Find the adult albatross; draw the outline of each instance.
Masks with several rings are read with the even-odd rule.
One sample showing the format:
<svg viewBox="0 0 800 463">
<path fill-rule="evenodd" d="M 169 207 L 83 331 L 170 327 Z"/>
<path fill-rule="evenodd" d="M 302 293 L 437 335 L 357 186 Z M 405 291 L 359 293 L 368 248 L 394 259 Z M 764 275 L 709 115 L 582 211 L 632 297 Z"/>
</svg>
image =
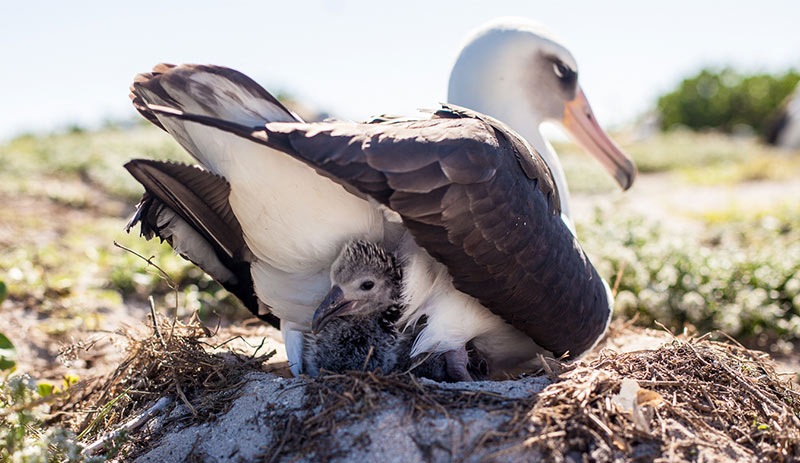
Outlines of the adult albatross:
<svg viewBox="0 0 800 463">
<path fill-rule="evenodd" d="M 574 231 L 569 203 L 569 192 L 561 164 L 553 148 L 542 135 L 539 128 L 546 121 L 558 123 L 589 153 L 597 158 L 623 189 L 628 189 L 634 181 L 636 169 L 632 162 L 606 134 L 598 123 L 578 81 L 578 69 L 576 61 L 566 46 L 542 24 L 525 18 L 506 17 L 494 20 L 478 28 L 468 36 L 458 56 L 451 73 L 448 89 L 448 102 L 473 109 L 502 121 L 526 139 L 550 167 L 560 196 L 562 216 Z"/>
<path fill-rule="evenodd" d="M 147 191 L 131 224 L 141 223 L 143 234 L 168 240 L 174 248 L 240 297 L 253 312 L 269 308 L 279 318 L 293 372 L 303 372 L 303 332 L 310 330 L 312 314 L 328 291 L 330 267 L 343 245 L 355 238 L 381 243 L 404 261 L 404 322 L 413 324 L 424 315 L 427 320 L 414 345 L 412 354 L 443 353 L 452 371 L 461 371 L 467 380 L 465 345 L 469 342 L 480 352 L 493 376 L 512 371 L 541 352 L 574 358 L 591 348 L 606 329 L 611 311 L 606 287 L 561 217 L 557 175 L 525 140 L 496 119 L 448 104 L 420 119 L 381 119 L 363 124 L 344 122 L 303 123 L 255 82 L 237 71 L 215 66 L 159 65 L 150 73 L 137 76 L 132 88 L 133 103 L 143 116 L 171 134 L 204 168 L 152 161 L 132 161 L 126 166 Z M 632 163 L 618 162 L 616 178 L 633 178 Z M 533 42 L 543 40 L 533 31 L 528 32 Z M 547 70 L 555 72 L 553 61 L 547 61 Z"/>
</svg>

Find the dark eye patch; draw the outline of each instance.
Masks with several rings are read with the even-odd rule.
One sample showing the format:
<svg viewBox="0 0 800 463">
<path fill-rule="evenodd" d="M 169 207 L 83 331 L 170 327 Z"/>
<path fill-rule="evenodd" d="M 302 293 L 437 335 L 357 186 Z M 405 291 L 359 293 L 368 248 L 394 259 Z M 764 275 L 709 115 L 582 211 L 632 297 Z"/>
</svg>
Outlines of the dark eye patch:
<svg viewBox="0 0 800 463">
<path fill-rule="evenodd" d="M 569 85 L 573 84 L 577 79 L 577 73 L 572 69 L 554 56 L 551 60 L 553 64 L 553 71 L 557 78 L 564 84 Z"/>
</svg>

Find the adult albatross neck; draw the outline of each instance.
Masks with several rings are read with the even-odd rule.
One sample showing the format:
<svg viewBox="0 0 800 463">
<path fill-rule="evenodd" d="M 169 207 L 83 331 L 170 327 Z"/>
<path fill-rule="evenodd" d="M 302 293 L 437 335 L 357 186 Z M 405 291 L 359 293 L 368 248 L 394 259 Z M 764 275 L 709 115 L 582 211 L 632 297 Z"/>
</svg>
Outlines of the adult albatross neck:
<svg viewBox="0 0 800 463">
<path fill-rule="evenodd" d="M 597 158 L 623 189 L 629 188 L 634 181 L 636 169 L 632 161 L 601 129 L 579 84 L 577 63 L 568 48 L 541 24 L 522 18 L 500 18 L 476 29 L 466 40 L 451 72 L 447 101 L 488 115 L 502 121 L 525 138 L 542 157 L 550 168 L 560 196 L 562 215 L 569 226 L 574 230 L 569 203 L 569 191 L 561 164 L 553 148 L 544 138 L 540 130 L 541 123 L 549 121 L 559 123 L 589 153 Z"/>
</svg>

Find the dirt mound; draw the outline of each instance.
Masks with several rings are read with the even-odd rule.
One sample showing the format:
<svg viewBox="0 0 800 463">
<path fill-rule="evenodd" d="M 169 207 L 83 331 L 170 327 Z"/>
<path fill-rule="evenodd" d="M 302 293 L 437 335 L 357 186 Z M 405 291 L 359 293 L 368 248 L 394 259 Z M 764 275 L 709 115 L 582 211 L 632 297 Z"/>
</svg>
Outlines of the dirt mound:
<svg viewBox="0 0 800 463">
<path fill-rule="evenodd" d="M 115 441 L 129 459 L 140 461 L 376 461 L 512 461 L 540 459 L 551 461 L 653 461 L 663 459 L 715 461 L 796 461 L 800 456 L 800 392 L 777 374 L 767 355 L 735 345 L 701 338 L 674 338 L 657 349 L 618 353 L 608 349 L 591 360 L 567 365 L 552 362 L 542 375 L 506 381 L 441 384 L 404 375 L 385 376 L 369 372 L 329 376 L 318 379 L 286 378 L 262 371 L 269 354 L 260 357 L 211 352 L 201 339 L 209 334 L 198 325 L 165 325 L 148 339 L 130 342 L 129 356 L 113 374 L 62 404 L 62 410 L 91 410 L 77 426 L 87 440 L 100 439 L 93 452 Z M 127 437 L 98 438 L 102 431 L 124 428 Z"/>
</svg>

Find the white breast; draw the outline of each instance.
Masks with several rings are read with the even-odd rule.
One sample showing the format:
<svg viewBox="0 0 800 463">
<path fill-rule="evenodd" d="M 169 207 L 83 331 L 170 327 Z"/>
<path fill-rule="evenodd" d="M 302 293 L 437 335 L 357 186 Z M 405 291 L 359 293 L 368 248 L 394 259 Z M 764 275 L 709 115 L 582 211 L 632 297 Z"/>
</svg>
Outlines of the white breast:
<svg viewBox="0 0 800 463">
<path fill-rule="evenodd" d="M 512 370 L 522 362 L 532 359 L 538 353 L 547 353 L 527 336 L 481 305 L 479 301 L 455 288 L 446 267 L 433 259 L 425 250 L 418 247 L 408 234 L 398 252 L 404 263 L 404 300 L 407 306 L 400 323 L 413 325 L 424 315 L 427 319 L 426 327 L 420 332 L 412 348 L 412 357 L 427 352 L 440 353 L 460 348 L 472 341 L 492 367 L 501 371 Z"/>
<path fill-rule="evenodd" d="M 213 130 L 190 123 L 185 127 L 190 137 L 203 140 L 204 153 L 213 161 L 213 171 L 227 179 L 231 186 L 229 202 L 242 227 L 245 241 L 253 255 L 252 271 L 256 293 L 260 300 L 271 306 L 277 317 L 306 326 L 315 309 L 330 287 L 329 273 L 331 265 L 345 241 L 355 238 L 377 241 L 383 240 L 383 214 L 371 203 L 347 192 L 339 185 L 285 154 L 218 130 Z"/>
</svg>

